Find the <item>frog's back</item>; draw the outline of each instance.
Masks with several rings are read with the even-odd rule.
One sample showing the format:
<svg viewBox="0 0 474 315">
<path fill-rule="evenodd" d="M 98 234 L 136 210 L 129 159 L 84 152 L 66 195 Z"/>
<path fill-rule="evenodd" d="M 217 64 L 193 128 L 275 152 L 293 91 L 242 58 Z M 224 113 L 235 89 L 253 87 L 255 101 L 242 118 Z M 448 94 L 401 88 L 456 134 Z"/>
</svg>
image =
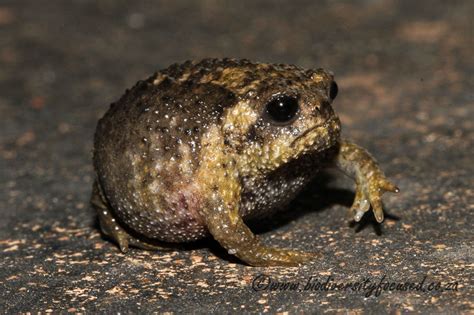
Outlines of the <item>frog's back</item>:
<svg viewBox="0 0 474 315">
<path fill-rule="evenodd" d="M 135 230 L 147 236 L 165 241 L 178 242 L 201 238 L 206 232 L 197 215 L 197 208 L 201 202 L 192 179 L 199 162 L 200 143 L 202 135 L 212 126 L 218 123 L 225 107 L 234 102 L 234 95 L 224 88 L 190 78 L 191 67 L 196 66 L 189 62 L 179 66 L 174 65 L 156 74 L 144 81 L 140 81 L 118 101 L 112 105 L 98 124 L 95 135 L 94 150 L 94 162 L 99 184 L 109 204 L 119 219 Z M 179 80 L 186 77 L 185 82 Z"/>
</svg>

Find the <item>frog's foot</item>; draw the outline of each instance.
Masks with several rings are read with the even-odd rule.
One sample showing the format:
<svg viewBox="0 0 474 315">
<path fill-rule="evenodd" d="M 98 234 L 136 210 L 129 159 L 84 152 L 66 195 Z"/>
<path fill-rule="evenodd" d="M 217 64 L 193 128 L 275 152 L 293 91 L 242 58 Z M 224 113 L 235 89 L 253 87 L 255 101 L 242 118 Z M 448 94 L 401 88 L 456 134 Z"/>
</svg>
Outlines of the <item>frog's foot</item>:
<svg viewBox="0 0 474 315">
<path fill-rule="evenodd" d="M 360 221 L 365 212 L 367 212 L 371 206 L 377 222 L 381 223 L 384 219 L 381 197 L 384 192 L 399 192 L 399 188 L 392 183 L 380 172 L 379 172 L 369 177 L 357 180 L 356 195 L 350 210 L 356 223 Z"/>
<path fill-rule="evenodd" d="M 399 192 L 399 188 L 397 187 L 386 178 L 376 161 L 366 150 L 352 143 L 345 141 L 341 141 L 340 146 L 340 150 L 336 161 L 339 168 L 348 175 L 356 180 L 356 196 L 350 211 L 355 221 L 359 222 L 363 216 L 371 207 L 376 219 L 379 223 L 383 221 L 384 217 L 381 198 L 384 192 L 388 191 L 393 192 Z"/>
<path fill-rule="evenodd" d="M 126 253 L 128 250 L 130 245 L 136 247 L 148 250 L 166 249 L 165 248 L 144 242 L 132 236 L 120 226 L 114 217 L 100 189 L 99 185 L 95 181 L 93 188 L 91 199 L 91 203 L 97 211 L 102 232 L 118 244 L 121 252 Z"/>
</svg>

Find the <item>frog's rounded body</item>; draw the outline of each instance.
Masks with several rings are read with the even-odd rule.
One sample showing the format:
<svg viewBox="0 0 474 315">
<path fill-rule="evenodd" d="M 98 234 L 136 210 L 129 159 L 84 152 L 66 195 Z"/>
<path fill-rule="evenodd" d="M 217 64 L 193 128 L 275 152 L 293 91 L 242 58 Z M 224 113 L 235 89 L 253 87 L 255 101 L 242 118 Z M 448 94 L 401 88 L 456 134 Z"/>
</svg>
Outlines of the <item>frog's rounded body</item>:
<svg viewBox="0 0 474 315">
<path fill-rule="evenodd" d="M 337 90 L 331 74 L 323 70 L 304 70 L 294 66 L 252 63 L 246 60 L 218 59 L 207 59 L 198 63 L 192 62 L 173 65 L 138 83 L 113 105 L 100 121 L 96 130 L 94 148 L 94 162 L 97 178 L 92 201 L 98 210 L 103 230 L 119 242 L 122 250 L 126 250 L 129 243 L 147 248 L 153 247 L 149 241 L 143 242 L 141 238 L 169 242 L 183 242 L 196 240 L 211 234 L 228 250 L 252 265 L 291 264 L 307 259 L 306 255 L 295 254 L 279 258 L 275 250 L 262 247 L 258 252 L 239 242 L 254 243 L 255 248 L 262 246 L 244 224 L 242 218 L 264 215 L 285 204 L 314 176 L 323 162 L 337 159 L 341 145 L 339 140 L 340 124 L 330 105 Z"/>
</svg>

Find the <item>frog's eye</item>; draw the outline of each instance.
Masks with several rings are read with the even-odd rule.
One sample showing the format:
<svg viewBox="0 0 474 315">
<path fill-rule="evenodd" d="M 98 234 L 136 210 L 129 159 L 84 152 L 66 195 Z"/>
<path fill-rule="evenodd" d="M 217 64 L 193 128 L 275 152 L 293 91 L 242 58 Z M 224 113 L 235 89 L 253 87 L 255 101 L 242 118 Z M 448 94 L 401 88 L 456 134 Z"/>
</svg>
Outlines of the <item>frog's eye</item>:
<svg viewBox="0 0 474 315">
<path fill-rule="evenodd" d="M 273 122 L 279 124 L 284 124 L 291 123 L 296 116 L 298 112 L 299 108 L 298 100 L 296 97 L 281 95 L 267 103 L 265 109 L 265 116 L 269 118 Z"/>
<path fill-rule="evenodd" d="M 329 96 L 331 100 L 335 99 L 338 93 L 338 86 L 335 81 L 332 81 L 330 86 L 329 95 Z"/>
</svg>

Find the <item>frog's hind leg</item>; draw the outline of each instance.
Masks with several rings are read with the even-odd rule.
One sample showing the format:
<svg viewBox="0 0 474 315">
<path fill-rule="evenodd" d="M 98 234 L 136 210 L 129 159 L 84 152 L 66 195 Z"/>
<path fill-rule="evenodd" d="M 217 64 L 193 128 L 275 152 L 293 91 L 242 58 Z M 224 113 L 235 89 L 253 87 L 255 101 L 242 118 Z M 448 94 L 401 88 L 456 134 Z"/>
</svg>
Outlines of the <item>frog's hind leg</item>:
<svg viewBox="0 0 474 315">
<path fill-rule="evenodd" d="M 147 250 L 170 249 L 144 242 L 132 236 L 120 226 L 114 217 L 110 208 L 102 193 L 100 186 L 97 181 L 94 181 L 91 199 L 91 204 L 97 211 L 102 232 L 116 242 L 119 246 L 120 250 L 125 253 L 129 250 L 129 245 Z"/>
</svg>

